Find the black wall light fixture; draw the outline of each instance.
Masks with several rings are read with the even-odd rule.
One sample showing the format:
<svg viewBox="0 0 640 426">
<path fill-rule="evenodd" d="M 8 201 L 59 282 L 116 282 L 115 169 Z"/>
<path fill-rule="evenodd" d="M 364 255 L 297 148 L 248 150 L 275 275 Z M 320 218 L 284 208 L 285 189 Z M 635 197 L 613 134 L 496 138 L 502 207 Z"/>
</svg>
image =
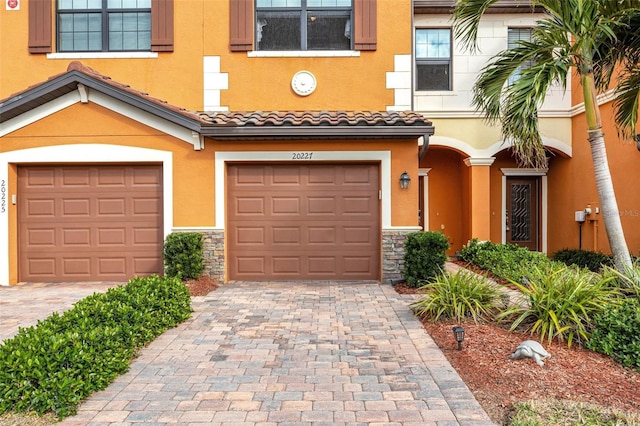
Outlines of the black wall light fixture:
<svg viewBox="0 0 640 426">
<path fill-rule="evenodd" d="M 407 172 L 406 171 L 402 173 L 400 177 L 400 185 L 401 189 L 407 189 L 411 180 L 411 179 Z"/>
</svg>

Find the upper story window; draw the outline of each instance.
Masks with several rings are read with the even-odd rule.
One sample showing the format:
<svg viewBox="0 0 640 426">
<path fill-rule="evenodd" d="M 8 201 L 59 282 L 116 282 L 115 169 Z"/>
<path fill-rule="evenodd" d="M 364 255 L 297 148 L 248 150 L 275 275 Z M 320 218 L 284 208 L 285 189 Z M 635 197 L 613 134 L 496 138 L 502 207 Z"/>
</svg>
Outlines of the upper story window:
<svg viewBox="0 0 640 426">
<path fill-rule="evenodd" d="M 255 50 L 281 51 L 302 50 L 352 50 L 352 0 L 256 0 L 255 35 Z"/>
<path fill-rule="evenodd" d="M 452 81 L 451 77 L 452 73 L 452 53 L 451 30 L 439 28 L 437 29 L 416 29 L 415 39 L 416 65 L 416 90 L 421 91 L 447 91 L 452 89 Z"/>
<path fill-rule="evenodd" d="M 104 52 L 151 51 L 151 0 L 58 0 L 57 17 L 58 52 Z"/>
<path fill-rule="evenodd" d="M 508 49 L 512 49 L 520 47 L 519 41 L 532 42 L 532 28 L 508 28 Z M 520 70 L 529 68 L 533 66 L 533 61 L 528 61 L 516 70 L 513 75 L 509 79 L 509 83 L 512 83 L 518 79 L 520 74 Z"/>
</svg>

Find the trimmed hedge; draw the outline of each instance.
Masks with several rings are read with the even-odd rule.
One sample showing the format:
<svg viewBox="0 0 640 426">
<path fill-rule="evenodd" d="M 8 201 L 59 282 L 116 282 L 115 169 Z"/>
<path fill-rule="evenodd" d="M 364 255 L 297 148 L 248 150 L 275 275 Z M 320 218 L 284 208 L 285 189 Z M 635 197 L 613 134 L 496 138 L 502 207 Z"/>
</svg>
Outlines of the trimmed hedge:
<svg viewBox="0 0 640 426">
<path fill-rule="evenodd" d="M 619 306 L 612 305 L 607 307 L 605 312 L 595 317 L 595 327 L 585 347 L 610 356 L 625 367 L 632 367 L 640 372 L 640 302 L 635 298 L 625 298 Z"/>
<path fill-rule="evenodd" d="M 163 253 L 165 265 L 165 274 L 170 277 L 177 277 L 183 280 L 198 278 L 204 269 L 203 248 L 203 238 L 202 234 L 193 232 L 181 232 L 169 234 L 165 240 Z"/>
<path fill-rule="evenodd" d="M 539 271 L 544 272 L 549 270 L 558 269 L 558 263 L 551 262 L 544 253 L 530 251 L 526 248 L 511 244 L 495 244 L 489 241 L 485 241 L 481 242 L 477 239 L 473 239 L 460 250 L 459 259 L 473 264 L 488 271 L 500 278 L 516 282 L 522 282 L 524 278 L 531 278 L 532 271 Z"/>
<path fill-rule="evenodd" d="M 424 282 L 436 277 L 444 270 L 444 266 L 447 259 L 446 251 L 450 246 L 447 237 L 441 232 L 416 232 L 408 234 L 405 243 L 404 268 L 404 277 L 408 285 L 412 287 L 420 287 Z"/>
<path fill-rule="evenodd" d="M 60 419 L 75 413 L 80 402 L 92 393 L 106 388 L 111 381 L 128 370 L 130 360 L 136 355 L 137 351 L 166 330 L 179 324 L 188 318 L 192 312 L 189 291 L 178 278 L 152 276 L 132 279 L 127 285 L 110 289 L 105 293 L 96 293 L 77 302 L 74 307 L 61 315 L 56 313 L 28 328 L 21 328 L 16 336 L 3 342 L 0 346 L 0 414 L 7 412 L 54 412 Z"/>
<path fill-rule="evenodd" d="M 578 266 L 582 268 L 586 268 L 594 272 L 601 272 L 605 266 L 612 267 L 614 266 L 613 257 L 604 253 L 577 249 L 563 249 L 553 254 L 552 259 L 558 261 L 562 262 L 569 266 L 574 265 Z"/>
</svg>

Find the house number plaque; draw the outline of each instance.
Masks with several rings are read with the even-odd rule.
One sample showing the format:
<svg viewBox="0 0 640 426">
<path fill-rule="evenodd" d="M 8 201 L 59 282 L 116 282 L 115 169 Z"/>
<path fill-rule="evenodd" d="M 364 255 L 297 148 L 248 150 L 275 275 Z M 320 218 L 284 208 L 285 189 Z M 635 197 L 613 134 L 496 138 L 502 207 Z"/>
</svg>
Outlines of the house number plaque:
<svg viewBox="0 0 640 426">
<path fill-rule="evenodd" d="M 3 178 L 3 180 L 0 180 L 0 213 L 5 213 L 7 210 L 7 193 L 6 182 Z"/>
</svg>

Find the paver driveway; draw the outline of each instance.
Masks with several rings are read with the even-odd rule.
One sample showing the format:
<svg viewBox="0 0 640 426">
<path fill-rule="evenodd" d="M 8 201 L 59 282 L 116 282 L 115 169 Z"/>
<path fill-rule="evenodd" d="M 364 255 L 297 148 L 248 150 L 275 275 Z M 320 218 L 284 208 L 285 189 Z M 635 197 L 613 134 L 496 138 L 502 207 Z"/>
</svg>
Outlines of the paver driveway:
<svg viewBox="0 0 640 426">
<path fill-rule="evenodd" d="M 377 283 L 324 283 L 235 283 L 223 286 L 206 296 L 193 298 L 193 317 L 156 339 L 132 362 L 130 371 L 117 379 L 107 389 L 92 396 L 82 404 L 77 415 L 64 420 L 60 425 L 123 425 L 136 424 L 227 425 L 492 425 L 491 421 L 408 307 L 414 296 L 396 294 L 391 286 Z"/>
</svg>

